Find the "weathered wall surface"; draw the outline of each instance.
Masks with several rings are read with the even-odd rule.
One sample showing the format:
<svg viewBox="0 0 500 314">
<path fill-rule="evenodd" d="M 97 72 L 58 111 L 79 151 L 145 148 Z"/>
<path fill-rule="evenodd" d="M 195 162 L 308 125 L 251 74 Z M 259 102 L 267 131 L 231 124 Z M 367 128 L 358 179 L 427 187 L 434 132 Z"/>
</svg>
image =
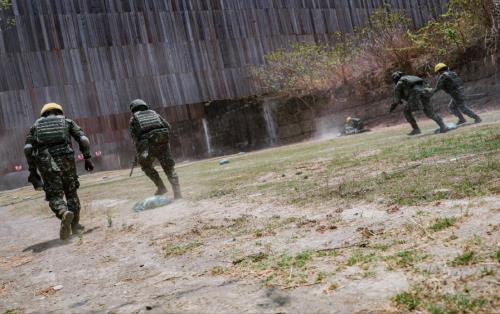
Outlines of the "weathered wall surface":
<svg viewBox="0 0 500 314">
<path fill-rule="evenodd" d="M 15 27 L 0 26 L 0 167 L 0 175 L 13 171 L 15 165 L 24 163 L 22 148 L 26 130 L 37 116 L 43 103 L 53 101 L 63 104 L 68 116 L 76 119 L 90 135 L 95 150 L 103 151 L 100 163 L 103 168 L 128 166 L 131 153 L 126 129 L 129 117 L 126 106 L 133 98 L 142 98 L 165 114 L 174 125 L 174 153 L 180 158 L 203 156 L 206 150 L 201 120 L 205 115 L 205 108 L 201 103 L 212 100 L 231 99 L 257 94 L 257 89 L 250 77 L 250 68 L 263 62 L 265 53 L 298 41 L 331 41 L 337 31 L 348 32 L 366 23 L 371 12 L 385 3 L 390 3 L 396 8 L 406 10 L 416 26 L 444 11 L 447 0 L 184 0 L 13 0 L 12 10 L 1 14 L 12 14 L 15 19 Z"/>
</svg>

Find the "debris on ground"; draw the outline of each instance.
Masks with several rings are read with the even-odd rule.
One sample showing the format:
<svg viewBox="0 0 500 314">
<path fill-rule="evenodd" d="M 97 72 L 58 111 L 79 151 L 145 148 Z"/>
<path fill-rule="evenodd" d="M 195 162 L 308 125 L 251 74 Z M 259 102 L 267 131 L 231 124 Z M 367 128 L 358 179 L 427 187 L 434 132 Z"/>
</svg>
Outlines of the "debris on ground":
<svg viewBox="0 0 500 314">
<path fill-rule="evenodd" d="M 167 205 L 171 203 L 172 203 L 172 199 L 162 195 L 158 196 L 155 196 L 149 197 L 141 201 L 134 204 L 133 209 L 134 211 L 138 212 L 150 209 L 152 209 Z"/>
<path fill-rule="evenodd" d="M 231 163 L 230 162 L 230 160 L 228 159 L 223 159 L 219 161 L 219 165 L 223 165 Z"/>
</svg>

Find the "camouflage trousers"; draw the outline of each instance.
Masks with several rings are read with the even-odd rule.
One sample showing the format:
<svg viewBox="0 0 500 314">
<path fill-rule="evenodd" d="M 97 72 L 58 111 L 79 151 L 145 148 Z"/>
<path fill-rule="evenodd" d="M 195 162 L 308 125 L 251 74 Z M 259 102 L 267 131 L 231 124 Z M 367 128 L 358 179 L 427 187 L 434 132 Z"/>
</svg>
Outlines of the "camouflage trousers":
<svg viewBox="0 0 500 314">
<path fill-rule="evenodd" d="M 403 112 L 406 120 L 411 125 L 413 129 L 419 129 L 418 125 L 412 113 L 416 111 L 422 110 L 427 117 L 435 121 L 439 126 L 442 130 L 446 128 L 442 119 L 434 110 L 430 102 L 430 96 L 428 92 L 423 88 L 414 88 L 410 94 L 409 98 L 405 105 Z"/>
<path fill-rule="evenodd" d="M 37 156 L 37 167 L 40 172 L 44 182 L 44 189 L 47 200 L 51 209 L 60 220 L 63 214 L 67 209 L 74 213 L 73 225 L 79 223 L 80 207 L 80 201 L 77 192 L 79 185 L 75 162 L 73 154 L 53 157 L 47 153 L 42 153 Z"/>
<path fill-rule="evenodd" d="M 169 142 L 152 142 L 146 140 L 141 143 L 140 148 L 138 148 L 138 162 L 146 175 L 154 182 L 157 187 L 163 186 L 163 182 L 161 179 L 159 174 L 154 167 L 153 164 L 156 159 L 158 160 L 168 179 L 172 186 L 179 186 L 179 180 L 175 168 L 175 162 L 172 156 Z"/>
<path fill-rule="evenodd" d="M 450 95 L 452 98 L 448 106 L 449 111 L 457 117 L 459 118 L 459 121 L 465 121 L 465 119 L 463 115 L 464 114 L 476 120 L 480 119 L 478 115 L 475 113 L 466 105 L 465 100 L 464 94 L 462 89 L 458 89 L 453 92 Z"/>
</svg>

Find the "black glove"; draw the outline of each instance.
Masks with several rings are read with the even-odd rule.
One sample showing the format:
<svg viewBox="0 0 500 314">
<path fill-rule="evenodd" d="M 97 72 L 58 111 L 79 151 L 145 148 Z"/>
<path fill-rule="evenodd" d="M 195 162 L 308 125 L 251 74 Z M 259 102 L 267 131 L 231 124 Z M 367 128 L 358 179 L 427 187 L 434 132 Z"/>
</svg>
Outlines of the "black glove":
<svg viewBox="0 0 500 314">
<path fill-rule="evenodd" d="M 28 181 L 33 185 L 34 189 L 38 191 L 43 190 L 44 185 L 42 180 L 38 173 L 37 173 L 35 169 L 34 171 L 30 171 L 29 178 L 28 176 Z"/>
<path fill-rule="evenodd" d="M 391 104 L 391 106 L 389 112 L 390 113 L 394 112 L 398 105 L 399 105 L 398 103 L 395 103 Z"/>
<path fill-rule="evenodd" d="M 94 167 L 94 166 L 91 160 L 89 159 L 85 159 L 85 170 L 91 172 L 89 171 L 93 171 Z"/>
</svg>

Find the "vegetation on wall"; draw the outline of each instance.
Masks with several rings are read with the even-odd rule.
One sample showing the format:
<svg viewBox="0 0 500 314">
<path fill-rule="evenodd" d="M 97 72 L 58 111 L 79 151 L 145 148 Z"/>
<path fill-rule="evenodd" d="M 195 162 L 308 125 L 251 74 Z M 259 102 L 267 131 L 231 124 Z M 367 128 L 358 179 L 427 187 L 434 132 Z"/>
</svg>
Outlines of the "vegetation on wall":
<svg viewBox="0 0 500 314">
<path fill-rule="evenodd" d="M 467 61 L 469 57 L 484 57 L 495 53 L 498 40 L 496 36 L 494 5 L 492 0 L 451 0 L 447 12 L 435 20 L 431 20 L 424 27 L 413 31 L 409 19 L 404 12 L 395 10 L 388 6 L 378 9 L 371 15 L 369 25 L 350 34 L 337 33 L 333 44 L 311 43 L 297 43 L 288 48 L 279 49 L 266 55 L 266 64 L 255 69 L 254 75 L 264 90 L 274 93 L 286 95 L 303 95 L 318 91 L 330 90 L 340 86 L 350 84 L 356 86 L 356 82 L 376 82 L 381 86 L 388 81 L 391 72 L 396 69 L 416 73 L 430 71 L 435 63 L 442 60 L 451 65 L 459 65 Z"/>
<path fill-rule="evenodd" d="M 12 0 L 0 0 L 0 31 L 6 30 L 7 29 L 15 25 L 15 19 L 13 18 L 12 11 Z"/>
</svg>

